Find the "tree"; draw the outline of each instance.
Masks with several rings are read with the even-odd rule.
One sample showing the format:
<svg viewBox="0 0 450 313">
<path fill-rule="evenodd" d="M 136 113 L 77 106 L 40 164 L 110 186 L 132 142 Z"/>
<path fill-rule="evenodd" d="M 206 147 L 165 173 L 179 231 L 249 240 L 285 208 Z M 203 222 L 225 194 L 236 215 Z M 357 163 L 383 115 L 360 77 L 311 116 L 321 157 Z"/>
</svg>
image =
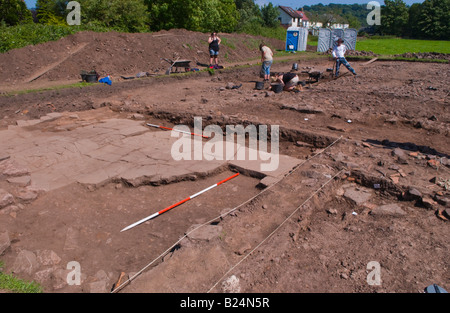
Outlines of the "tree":
<svg viewBox="0 0 450 313">
<path fill-rule="evenodd" d="M 254 0 L 235 0 L 236 7 L 240 16 L 237 27 L 239 29 L 244 29 L 245 27 L 250 25 L 259 27 L 263 25 L 264 21 L 259 6 L 254 3 Z"/>
<path fill-rule="evenodd" d="M 114 26 L 129 32 L 140 32 L 148 30 L 148 16 L 146 10 L 147 8 L 142 0 L 110 0 L 110 10 L 108 10 L 107 19 L 109 26 Z"/>
<path fill-rule="evenodd" d="M 331 11 L 329 11 L 319 15 L 319 22 L 321 22 L 323 26 L 324 27 L 328 27 L 332 25 L 333 24 L 338 22 L 339 15 L 336 14 Z"/>
<path fill-rule="evenodd" d="M 409 14 L 407 30 L 406 29 L 406 34 L 411 37 L 421 37 L 422 33 L 420 29 L 419 24 L 421 18 L 422 4 L 418 3 L 413 3 L 410 7 L 408 12 Z"/>
<path fill-rule="evenodd" d="M 277 8 L 272 5 L 271 1 L 268 5 L 264 5 L 261 9 L 262 19 L 263 17 L 264 26 L 269 27 L 276 27 L 280 25 L 278 18 L 279 13 Z"/>
<path fill-rule="evenodd" d="M 448 40 L 450 37 L 450 0 L 425 0 L 422 4 L 417 24 L 421 35 L 426 38 L 435 39 L 441 39 Z"/>
<path fill-rule="evenodd" d="M 173 1 L 153 0 L 145 0 L 145 4 L 147 5 L 148 9 L 149 21 L 150 25 L 150 29 L 154 31 L 158 31 L 164 29 L 170 29 L 175 27 L 175 23 L 174 12 L 170 10 L 173 6 Z"/>
<path fill-rule="evenodd" d="M 148 31 L 148 18 L 147 7 L 143 0 L 76 0 L 80 3 L 81 9 L 81 16 L 82 24 L 86 25 L 99 25 L 116 29 L 121 31 L 132 32 Z M 67 6 L 70 0 L 37 0 L 36 6 L 37 12 L 37 16 L 39 23 L 54 25 L 67 25 L 66 18 L 68 13 Z"/>
<path fill-rule="evenodd" d="M 197 29 L 191 29 L 206 32 L 216 31 L 219 32 L 233 32 L 238 22 L 239 16 L 234 0 L 198 0 L 193 2 L 199 2 L 197 10 L 198 14 L 201 16 L 201 20 Z"/>
<path fill-rule="evenodd" d="M 348 23 L 350 28 L 359 29 L 361 28 L 361 23 L 358 18 L 353 15 L 349 13 L 345 15 L 345 19 L 346 19 Z"/>
<path fill-rule="evenodd" d="M 150 28 L 155 31 L 163 29 L 182 28 L 194 31 L 210 32 L 214 31 L 223 32 L 233 32 L 239 20 L 239 15 L 237 11 L 236 6 L 233 0 L 145 0 L 148 7 L 150 22 Z"/>
<path fill-rule="evenodd" d="M 76 0 L 80 3 L 81 11 L 82 24 L 99 24 L 108 27 L 114 28 L 121 31 L 130 32 L 139 32 L 148 30 L 148 20 L 147 7 L 144 2 L 144 0 Z"/>
<path fill-rule="evenodd" d="M 20 0 L 0 0 L 0 22 L 4 23 L 8 26 L 14 26 L 20 24 L 32 23 L 33 21 L 31 11 L 28 10 L 24 2 Z"/>
<path fill-rule="evenodd" d="M 234 0 L 220 0 L 218 4 L 218 9 L 220 13 L 221 11 L 220 17 L 220 21 L 217 26 L 219 31 L 224 32 L 231 32 L 235 31 L 237 25 L 239 20 L 240 16 L 235 4 Z"/>
<path fill-rule="evenodd" d="M 382 7 L 381 14 L 381 23 L 380 30 L 385 34 L 393 35 L 397 36 L 401 36 L 405 34 L 407 29 L 406 28 L 408 24 L 409 15 L 408 14 L 408 9 L 405 3 L 401 0 L 385 0 L 385 6 Z"/>
<path fill-rule="evenodd" d="M 36 5 L 36 9 L 38 22 L 42 24 L 53 25 L 67 25 L 64 17 L 64 9 L 65 1 L 59 0 L 53 1 L 55 0 L 37 0 Z"/>
</svg>

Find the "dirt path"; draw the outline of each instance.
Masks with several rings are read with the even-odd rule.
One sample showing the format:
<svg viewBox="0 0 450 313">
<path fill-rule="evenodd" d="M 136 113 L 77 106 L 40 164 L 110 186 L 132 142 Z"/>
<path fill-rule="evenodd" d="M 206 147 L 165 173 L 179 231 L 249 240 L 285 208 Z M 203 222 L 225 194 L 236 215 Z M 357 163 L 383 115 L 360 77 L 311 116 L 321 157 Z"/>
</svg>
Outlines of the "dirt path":
<svg viewBox="0 0 450 313">
<path fill-rule="evenodd" d="M 11 93 L 20 93 L 32 91 L 36 91 L 50 89 L 60 89 L 65 87 L 69 87 L 81 82 L 81 78 L 64 80 L 52 80 L 38 79 L 43 75 L 54 68 L 58 66 L 70 57 L 71 55 L 76 53 L 83 49 L 87 44 L 85 43 L 79 47 L 76 51 L 72 51 L 70 55 L 66 56 L 63 60 L 60 60 L 41 70 L 25 80 L 25 82 L 19 82 L 2 86 L 1 92 L 6 94 Z M 227 69 L 244 66 L 253 66 L 260 63 L 260 58 L 253 58 L 242 61 L 232 62 L 225 61 L 222 65 Z M 285 62 L 303 60 L 318 57 L 314 54 L 308 54 L 299 56 L 294 54 L 290 55 L 277 56 L 274 62 Z M 122 74 L 114 73 L 113 78 L 113 82 L 118 83 L 125 81 L 121 78 Z M 200 70 L 205 68 L 195 64 L 191 64 L 192 67 L 199 67 Z M 157 76 L 164 75 L 164 73 L 156 73 Z"/>
</svg>

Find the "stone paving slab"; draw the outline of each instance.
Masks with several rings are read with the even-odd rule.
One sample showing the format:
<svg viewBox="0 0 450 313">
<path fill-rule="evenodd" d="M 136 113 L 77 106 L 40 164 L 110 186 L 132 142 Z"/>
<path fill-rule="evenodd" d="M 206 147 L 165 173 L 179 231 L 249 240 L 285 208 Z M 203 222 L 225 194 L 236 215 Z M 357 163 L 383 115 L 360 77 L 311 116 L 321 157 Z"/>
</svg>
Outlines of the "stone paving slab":
<svg viewBox="0 0 450 313">
<path fill-rule="evenodd" d="M 270 155 L 258 152 L 233 142 L 216 143 L 215 147 L 211 150 L 211 143 L 204 140 L 196 141 L 190 136 L 172 137 L 171 132 L 158 130 L 144 126 L 145 122 L 129 119 L 113 118 L 87 121 L 80 118 L 75 119 L 69 116 L 73 113 L 52 113 L 38 120 L 26 121 L 18 121 L 17 125 L 0 132 L 0 152 L 9 158 L 0 162 L 0 176 L 15 173 L 13 180 L 10 176 L 9 182 L 29 186 L 34 190 L 50 191 L 74 183 L 100 186 L 113 180 L 121 180 L 136 186 L 145 183 L 165 183 L 199 175 L 208 175 L 230 165 L 259 177 L 271 177 L 280 178 L 301 161 L 287 156 L 280 155 L 276 170 L 263 170 L 262 164 L 268 164 Z M 174 143 L 182 143 L 191 148 L 190 158 L 177 160 L 172 155 Z M 202 147 L 202 154 L 194 156 L 194 147 Z M 258 155 L 257 160 L 248 160 L 248 155 Z M 68 120 L 69 127 L 64 127 L 64 119 Z M 241 160 L 236 157 L 246 155 L 246 160 Z"/>
<path fill-rule="evenodd" d="M 257 157 L 257 160 L 248 159 L 242 160 L 238 159 L 229 161 L 229 164 L 236 169 L 249 172 L 250 175 L 263 178 L 264 177 L 271 177 L 275 178 L 280 179 L 302 161 L 298 159 L 288 156 L 284 155 L 276 155 L 265 152 L 258 152 L 253 151 Z M 248 150 L 252 150 L 253 149 L 245 148 Z"/>
</svg>

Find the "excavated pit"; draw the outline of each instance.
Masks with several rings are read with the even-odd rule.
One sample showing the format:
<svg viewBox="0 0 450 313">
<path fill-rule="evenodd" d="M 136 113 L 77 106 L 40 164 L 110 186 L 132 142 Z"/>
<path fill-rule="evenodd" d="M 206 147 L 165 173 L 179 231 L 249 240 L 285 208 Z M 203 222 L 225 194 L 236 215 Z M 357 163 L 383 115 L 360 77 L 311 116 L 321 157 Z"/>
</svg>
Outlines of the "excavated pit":
<svg viewBox="0 0 450 313">
<path fill-rule="evenodd" d="M 359 75 L 356 79 L 350 75 L 305 86 L 300 93 L 273 93 L 254 89 L 260 67 L 231 68 L 221 71 L 164 76 L 113 82 L 112 86 L 100 85 L 2 96 L 0 129 L 9 152 L 0 151 L 1 168 L 0 187 L 5 206 L 0 209 L 0 239 L 8 238 L 2 256 L 6 269 L 23 278 L 38 280 L 48 292 L 109 292 L 121 273 L 130 278 L 163 253 L 162 257 L 121 292 L 206 292 L 217 283 L 211 292 L 229 292 L 229 280 L 242 292 L 420 292 L 432 282 L 444 286 L 448 279 L 448 222 L 445 211 L 448 207 L 448 133 L 448 87 L 443 79 L 449 75 L 447 64 L 392 62 L 374 62 L 367 66 L 351 60 Z M 184 168 L 170 160 L 171 132 L 145 127 L 146 122 L 164 126 L 187 125 L 194 131 L 194 117 L 202 117 L 203 128 L 216 124 L 223 132 L 227 125 L 280 126 L 280 154 L 292 162 L 273 178 L 251 164 L 220 162 L 210 168 L 202 162 Z M 232 175 L 237 170 L 243 174 L 127 232 L 119 233 L 123 227 L 200 191 Z M 300 71 L 309 67 L 324 70 L 332 63 L 324 59 L 311 60 L 300 57 L 273 64 L 273 71 L 290 71 L 290 62 L 298 62 Z M 372 261 L 380 262 L 382 270 L 382 286 L 372 286 L 367 283 L 367 264 Z M 82 281 L 81 286 L 68 286 L 66 265 L 72 261 L 81 263 Z M 100 146 L 95 149 L 72 148 L 86 130 L 100 129 L 105 133 L 86 138 Z M 36 173 L 42 175 L 51 169 L 55 179 L 50 180 L 48 192 L 31 189 Z M 52 160 L 64 159 L 65 165 L 55 169 L 52 162 L 41 162 L 40 169 L 27 167 L 49 153 Z M 156 160 L 163 164 L 161 173 L 151 172 Z M 182 237 L 199 225 L 203 226 L 172 247 Z M 77 163 L 68 156 L 81 155 L 85 159 Z M 249 138 L 245 138 L 245 149 L 249 148 Z M 125 167 L 110 168 L 116 162 Z M 245 256 L 245 261 L 229 272 Z M 120 123 L 128 129 L 117 128 Z"/>
</svg>

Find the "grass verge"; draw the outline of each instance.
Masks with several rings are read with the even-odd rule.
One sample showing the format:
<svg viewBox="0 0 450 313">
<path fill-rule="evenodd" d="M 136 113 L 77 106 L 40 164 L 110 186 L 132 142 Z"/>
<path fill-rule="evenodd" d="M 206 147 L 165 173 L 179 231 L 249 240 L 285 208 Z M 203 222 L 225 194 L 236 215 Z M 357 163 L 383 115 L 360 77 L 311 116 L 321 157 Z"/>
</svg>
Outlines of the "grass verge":
<svg viewBox="0 0 450 313">
<path fill-rule="evenodd" d="M 356 50 L 363 51 L 371 51 L 377 54 L 386 55 L 393 55 L 406 53 L 433 52 L 450 54 L 450 41 L 424 40 L 407 39 L 397 38 L 369 39 L 359 38 L 356 45 Z"/>
<path fill-rule="evenodd" d="M 2 269 L 4 265 L 3 262 L 0 262 L 0 290 L 4 290 L 9 292 L 18 293 L 42 293 L 43 291 L 41 286 L 35 282 L 30 282 L 17 278 L 11 274 L 7 274 L 3 273 Z"/>
<path fill-rule="evenodd" d="M 7 92 L 3 95 L 8 97 L 25 94 L 42 92 L 47 91 L 51 91 L 64 89 L 71 88 L 82 88 L 95 85 L 98 83 L 96 83 L 78 82 L 80 83 L 76 83 L 64 85 L 58 85 L 56 86 L 37 89 L 31 89 L 15 91 Z"/>
<path fill-rule="evenodd" d="M 380 61 L 400 61 L 411 62 L 432 63 L 442 63 L 446 64 L 450 63 L 448 60 L 444 59 L 423 59 L 413 58 L 399 57 L 387 55 L 381 55 L 377 57 L 379 62 Z M 374 56 L 346 56 L 346 60 L 363 61 L 370 60 L 374 58 Z"/>
<path fill-rule="evenodd" d="M 51 41 L 55 41 L 80 31 L 86 31 L 105 32 L 117 30 L 116 29 L 97 26 L 93 25 L 77 26 L 70 26 L 46 25 L 31 23 L 32 24 L 27 24 L 8 27 L 6 26 L 0 26 L 0 53 L 3 53 L 13 49 L 21 48 L 30 45 L 34 45 Z"/>
</svg>

